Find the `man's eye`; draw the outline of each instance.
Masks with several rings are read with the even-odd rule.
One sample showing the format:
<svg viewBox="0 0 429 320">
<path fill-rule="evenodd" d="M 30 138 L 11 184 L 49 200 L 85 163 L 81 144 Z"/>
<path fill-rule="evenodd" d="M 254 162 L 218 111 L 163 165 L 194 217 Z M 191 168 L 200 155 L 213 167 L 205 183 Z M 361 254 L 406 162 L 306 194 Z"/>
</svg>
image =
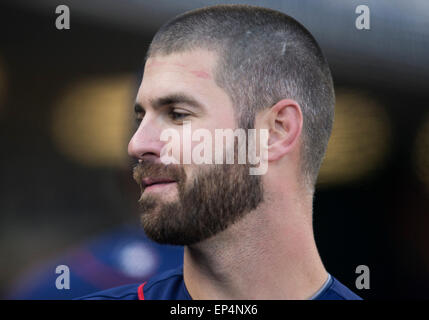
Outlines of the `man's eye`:
<svg viewBox="0 0 429 320">
<path fill-rule="evenodd" d="M 169 111 L 169 116 L 171 119 L 176 121 L 185 119 L 186 117 L 190 115 L 191 114 L 180 112 L 178 112 L 173 109 Z"/>
</svg>

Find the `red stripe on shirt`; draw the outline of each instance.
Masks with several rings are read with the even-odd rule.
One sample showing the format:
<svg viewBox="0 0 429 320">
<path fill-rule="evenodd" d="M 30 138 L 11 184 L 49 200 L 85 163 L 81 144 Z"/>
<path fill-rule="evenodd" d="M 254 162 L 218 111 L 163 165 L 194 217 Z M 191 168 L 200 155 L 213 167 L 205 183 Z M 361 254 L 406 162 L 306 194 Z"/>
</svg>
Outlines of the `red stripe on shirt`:
<svg viewBox="0 0 429 320">
<path fill-rule="evenodd" d="M 138 296 L 139 300 L 144 300 L 144 295 L 143 288 L 146 283 L 145 281 L 144 283 L 139 286 L 138 289 Z"/>
</svg>

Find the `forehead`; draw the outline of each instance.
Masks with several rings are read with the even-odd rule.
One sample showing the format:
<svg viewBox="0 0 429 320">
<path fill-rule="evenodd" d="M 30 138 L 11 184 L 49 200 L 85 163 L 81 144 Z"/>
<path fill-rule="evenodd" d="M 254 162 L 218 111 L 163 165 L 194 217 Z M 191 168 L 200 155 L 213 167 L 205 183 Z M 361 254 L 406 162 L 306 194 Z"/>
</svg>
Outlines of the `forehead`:
<svg viewBox="0 0 429 320">
<path fill-rule="evenodd" d="M 194 50 L 192 51 L 187 51 L 178 53 L 174 53 L 166 56 L 156 56 L 148 59 L 145 66 L 145 73 L 164 72 L 184 72 L 204 80 L 212 80 L 212 70 L 214 67 L 218 56 L 213 51 L 201 50 Z"/>
<path fill-rule="evenodd" d="M 169 94 L 181 92 L 193 97 L 198 100 L 207 105 L 214 101 L 232 106 L 231 101 L 229 97 L 224 90 L 217 85 L 214 79 L 214 69 L 216 65 L 217 57 L 216 53 L 212 51 L 202 50 L 194 50 L 162 56 L 156 56 L 148 59 L 145 66 L 143 79 L 138 94 L 137 101 L 144 105 L 150 101 Z"/>
</svg>

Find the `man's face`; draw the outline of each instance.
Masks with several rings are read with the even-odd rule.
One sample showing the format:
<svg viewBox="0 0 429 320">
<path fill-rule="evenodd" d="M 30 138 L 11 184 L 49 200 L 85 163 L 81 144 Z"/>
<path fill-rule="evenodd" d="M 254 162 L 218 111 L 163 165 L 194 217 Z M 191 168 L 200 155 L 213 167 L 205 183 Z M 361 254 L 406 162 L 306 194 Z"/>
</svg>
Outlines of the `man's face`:
<svg viewBox="0 0 429 320">
<path fill-rule="evenodd" d="M 141 121 L 137 130 L 129 143 L 129 154 L 139 160 L 139 164 L 134 168 L 134 178 L 141 188 L 142 193 L 139 202 L 141 208 L 143 228 L 148 236 L 157 242 L 184 245 L 188 245 L 202 241 L 222 231 L 256 207 L 262 200 L 262 189 L 260 176 L 249 175 L 249 166 L 237 164 L 184 164 L 184 144 L 183 125 L 185 121 L 191 124 L 192 132 L 199 129 L 207 129 L 215 138 L 215 129 L 236 129 L 236 124 L 232 103 L 227 93 L 215 83 L 213 71 L 216 61 L 216 54 L 205 50 L 197 50 L 165 56 L 157 56 L 148 59 L 145 67 L 143 80 L 136 99 L 136 116 Z M 166 165 L 161 162 L 162 151 L 167 142 L 160 140 L 161 134 L 166 129 L 176 129 L 180 137 L 180 145 L 172 155 L 179 163 Z M 191 151 L 200 142 L 191 140 L 190 145 Z"/>
</svg>

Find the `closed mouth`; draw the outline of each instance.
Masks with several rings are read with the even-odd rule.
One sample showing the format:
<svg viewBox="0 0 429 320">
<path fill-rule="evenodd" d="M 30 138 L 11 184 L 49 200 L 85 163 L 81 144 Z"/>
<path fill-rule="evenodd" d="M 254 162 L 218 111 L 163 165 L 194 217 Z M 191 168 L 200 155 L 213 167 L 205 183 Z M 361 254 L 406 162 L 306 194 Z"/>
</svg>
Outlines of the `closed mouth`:
<svg viewBox="0 0 429 320">
<path fill-rule="evenodd" d="M 153 185 L 162 184 L 167 184 L 176 182 L 177 181 L 167 178 L 154 178 L 148 177 L 150 178 L 146 178 L 142 179 L 142 187 L 145 188 Z"/>
</svg>

